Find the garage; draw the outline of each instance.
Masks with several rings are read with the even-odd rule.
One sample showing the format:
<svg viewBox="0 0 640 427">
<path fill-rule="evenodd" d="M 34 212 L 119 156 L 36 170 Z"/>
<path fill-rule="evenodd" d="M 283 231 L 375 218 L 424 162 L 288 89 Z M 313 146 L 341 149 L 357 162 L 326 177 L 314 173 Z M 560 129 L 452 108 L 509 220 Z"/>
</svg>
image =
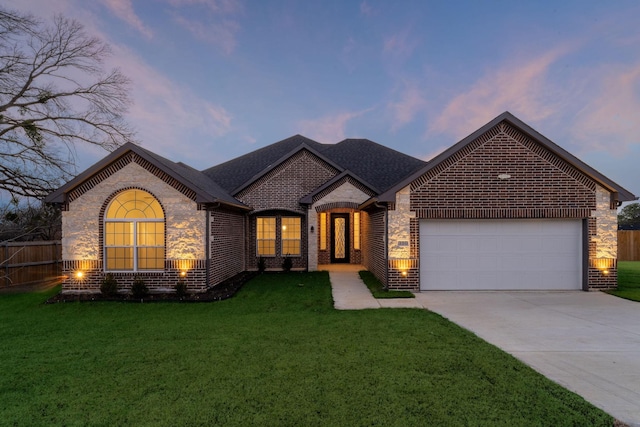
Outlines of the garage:
<svg viewBox="0 0 640 427">
<path fill-rule="evenodd" d="M 524 220 L 421 220 L 420 225 L 420 290 L 582 290 L 582 247 L 582 219 L 528 219 Z"/>
</svg>

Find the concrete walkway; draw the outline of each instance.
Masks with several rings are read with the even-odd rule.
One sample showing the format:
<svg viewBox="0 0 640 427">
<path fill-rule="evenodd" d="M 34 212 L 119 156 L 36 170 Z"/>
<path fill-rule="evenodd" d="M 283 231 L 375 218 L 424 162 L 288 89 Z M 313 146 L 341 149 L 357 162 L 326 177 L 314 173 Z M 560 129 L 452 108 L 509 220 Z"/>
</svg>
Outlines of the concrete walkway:
<svg viewBox="0 0 640 427">
<path fill-rule="evenodd" d="M 469 330 L 488 342 L 511 354 L 547 377 L 583 397 L 591 403 L 631 426 L 640 427 L 640 304 L 597 292 L 439 292 L 435 291 L 416 293 L 416 299 L 377 300 L 373 297 L 357 274 L 364 266 L 334 265 L 318 267 L 329 271 L 335 308 L 341 310 L 350 310 L 399 307 L 406 308 L 426 308 Z"/>
<path fill-rule="evenodd" d="M 378 299 L 374 298 L 369 290 L 359 277 L 358 272 L 365 269 L 362 265 L 344 264 L 334 264 L 330 265 L 320 265 L 317 269 L 329 271 L 330 278 L 334 303 L 334 307 L 339 310 L 353 310 L 387 308 L 426 308 L 423 301 L 413 298 L 385 299 Z"/>
</svg>

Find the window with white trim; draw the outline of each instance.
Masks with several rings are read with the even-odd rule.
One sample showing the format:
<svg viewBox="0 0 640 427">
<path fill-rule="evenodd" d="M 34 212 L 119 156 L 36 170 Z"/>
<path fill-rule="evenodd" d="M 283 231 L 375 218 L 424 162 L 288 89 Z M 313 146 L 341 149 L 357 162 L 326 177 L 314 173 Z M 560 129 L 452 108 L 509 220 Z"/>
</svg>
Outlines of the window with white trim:
<svg viewBox="0 0 640 427">
<path fill-rule="evenodd" d="M 282 256 L 301 256 L 301 219 L 298 217 L 282 217 L 281 236 L 282 241 L 281 248 L 281 252 Z"/>
<path fill-rule="evenodd" d="M 106 271 L 157 271 L 164 270 L 165 250 L 165 226 L 163 210 L 156 198 L 146 191 L 135 189 L 120 192 L 110 203 L 106 211 L 104 219 L 104 263 Z"/>
<path fill-rule="evenodd" d="M 257 256 L 276 256 L 276 217 L 257 217 L 256 222 Z"/>
</svg>

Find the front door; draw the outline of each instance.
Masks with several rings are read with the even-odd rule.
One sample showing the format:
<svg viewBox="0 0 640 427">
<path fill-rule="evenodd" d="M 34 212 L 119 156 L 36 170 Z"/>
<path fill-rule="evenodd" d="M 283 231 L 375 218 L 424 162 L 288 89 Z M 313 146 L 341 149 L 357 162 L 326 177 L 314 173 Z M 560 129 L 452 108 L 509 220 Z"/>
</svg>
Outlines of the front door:
<svg viewBox="0 0 640 427">
<path fill-rule="evenodd" d="M 339 214 L 331 214 L 331 263 L 350 263 L 350 245 L 349 238 L 350 234 L 349 221 L 349 213 L 343 213 Z"/>
</svg>

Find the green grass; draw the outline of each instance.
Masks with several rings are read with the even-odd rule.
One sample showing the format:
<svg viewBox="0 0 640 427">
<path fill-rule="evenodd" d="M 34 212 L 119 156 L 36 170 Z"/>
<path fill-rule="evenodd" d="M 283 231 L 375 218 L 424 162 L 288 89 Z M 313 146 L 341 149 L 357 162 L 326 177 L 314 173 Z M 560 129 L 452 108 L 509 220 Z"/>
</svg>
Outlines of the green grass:
<svg viewBox="0 0 640 427">
<path fill-rule="evenodd" d="M 618 289 L 606 291 L 608 293 L 623 298 L 640 302 L 640 261 L 618 261 Z"/>
<path fill-rule="evenodd" d="M 427 310 L 393 309 L 334 311 L 327 272 L 262 275 L 249 282 L 235 298 L 215 303 L 152 303 L 140 304 L 109 302 L 42 304 L 53 292 L 0 296 L 0 424 L 24 426 L 53 425 L 97 425 L 354 426 L 468 425 L 473 426 L 612 426 L 612 418 L 579 397 L 547 379 L 495 347 Z"/>
<path fill-rule="evenodd" d="M 382 283 L 369 271 L 364 270 L 359 272 L 359 276 L 369 289 L 374 297 L 383 299 L 394 298 L 415 298 L 414 294 L 409 291 L 403 291 L 391 290 L 385 289 Z"/>
</svg>

